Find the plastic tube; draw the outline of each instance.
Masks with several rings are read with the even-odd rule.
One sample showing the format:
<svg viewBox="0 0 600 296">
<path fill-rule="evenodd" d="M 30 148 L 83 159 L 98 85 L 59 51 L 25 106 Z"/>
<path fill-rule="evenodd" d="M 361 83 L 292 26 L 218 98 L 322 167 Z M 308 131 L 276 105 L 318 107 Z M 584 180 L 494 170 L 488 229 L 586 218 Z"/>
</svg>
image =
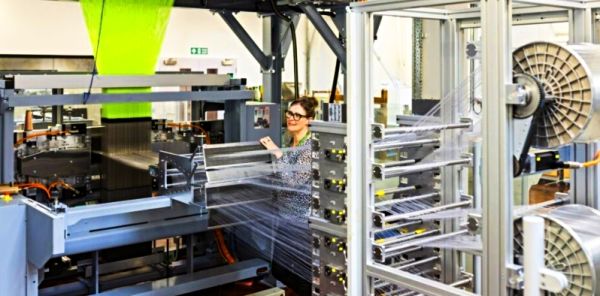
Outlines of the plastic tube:
<svg viewBox="0 0 600 296">
<path fill-rule="evenodd" d="M 222 231 L 223 230 L 219 228 L 214 230 L 215 235 L 217 243 L 217 248 L 218 246 L 219 251 L 225 260 L 229 265 L 234 264 L 236 261 L 234 257 L 231 254 L 225 243 L 225 240 Z"/>
<path fill-rule="evenodd" d="M 535 216 L 528 216 L 523 217 L 524 239 L 524 296 L 540 296 L 541 276 L 541 269 L 544 268 L 544 222 L 543 218 Z"/>
</svg>

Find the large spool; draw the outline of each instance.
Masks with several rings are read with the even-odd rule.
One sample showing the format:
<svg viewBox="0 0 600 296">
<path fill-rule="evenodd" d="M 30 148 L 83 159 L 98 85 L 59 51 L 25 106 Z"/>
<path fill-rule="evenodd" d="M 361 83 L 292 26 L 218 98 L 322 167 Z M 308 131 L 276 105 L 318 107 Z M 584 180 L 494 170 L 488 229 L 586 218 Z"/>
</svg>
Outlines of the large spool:
<svg viewBox="0 0 600 296">
<path fill-rule="evenodd" d="M 513 53 L 513 75 L 529 75 L 538 81 L 547 100 L 544 116 L 538 120 L 536 135 L 532 145 L 537 148 L 556 148 L 577 141 L 583 142 L 600 138 L 600 128 L 594 128 L 600 121 L 600 46 L 587 44 L 564 46 L 547 42 L 533 42 L 517 48 Z"/>
<path fill-rule="evenodd" d="M 545 264 L 547 268 L 564 273 L 570 285 L 559 293 L 550 295 L 573 296 L 592 296 L 600 293 L 600 284 L 598 276 L 600 275 L 600 222 L 600 212 L 592 208 L 581 205 L 566 205 L 549 210 L 539 215 L 545 219 Z M 516 220 L 515 225 L 515 254 L 523 254 L 523 232 L 521 220 Z"/>
</svg>

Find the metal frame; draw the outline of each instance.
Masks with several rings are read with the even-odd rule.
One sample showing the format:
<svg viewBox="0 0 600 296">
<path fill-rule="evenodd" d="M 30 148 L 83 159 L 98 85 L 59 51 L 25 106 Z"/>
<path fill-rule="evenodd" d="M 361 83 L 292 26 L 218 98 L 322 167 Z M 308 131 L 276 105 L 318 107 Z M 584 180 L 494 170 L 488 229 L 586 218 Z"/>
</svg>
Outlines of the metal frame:
<svg viewBox="0 0 600 296">
<path fill-rule="evenodd" d="M 14 107 L 43 106 L 57 106 L 79 104 L 96 104 L 114 102 L 137 102 L 192 101 L 214 101 L 226 103 L 226 109 L 235 110 L 236 105 L 243 104 L 254 97 L 253 91 L 239 90 L 239 88 L 227 75 L 193 74 L 164 74 L 144 76 L 97 76 L 94 88 L 105 87 L 130 87 L 139 88 L 157 86 L 176 86 L 187 85 L 204 87 L 210 90 L 181 92 L 160 92 L 117 94 L 93 93 L 36 95 L 23 94 L 23 91 L 34 89 L 55 89 L 59 88 L 74 89 L 87 89 L 92 75 L 59 75 L 17 75 L 0 79 L 0 115 L 1 121 L 0 140 L 4 143 L 12 143 L 14 128 Z M 0 183 L 9 183 L 13 181 L 14 167 L 14 151 L 12 145 L 3 145 L 1 149 L 0 168 Z M 235 112 L 226 112 L 226 121 L 237 122 L 239 114 Z M 230 88 L 234 90 L 211 90 L 216 88 Z M 238 105 L 237 109 L 242 109 Z"/>
<path fill-rule="evenodd" d="M 260 48 L 235 17 L 232 12 L 226 11 L 222 11 L 218 13 L 229 27 L 233 31 L 243 44 L 253 56 L 259 64 L 263 70 L 267 70 L 271 68 L 272 64 L 271 57 L 264 54 Z"/>
<path fill-rule="evenodd" d="M 445 284 L 422 278 L 406 272 L 391 272 L 390 268 L 373 262 L 370 253 L 370 223 L 365 223 L 372 207 L 370 200 L 363 196 L 373 196 L 373 189 L 371 185 L 371 176 L 366 168 L 370 167 L 374 152 L 370 144 L 372 136 L 371 124 L 373 120 L 371 112 L 364 112 L 373 108 L 371 100 L 364 100 L 371 95 L 370 79 L 364 77 L 365 73 L 369 78 L 372 71 L 370 60 L 371 56 L 374 31 L 374 19 L 379 11 L 397 5 L 389 1 L 374 1 L 361 4 L 351 5 L 348 18 L 348 49 L 349 57 L 348 72 L 350 80 L 356 82 L 349 88 L 348 116 L 354 119 L 348 123 L 349 135 L 348 201 L 349 216 L 353 217 L 348 224 L 348 233 L 361 233 L 361 238 L 349 237 L 349 295 L 372 295 L 369 277 L 375 277 L 429 295 L 472 295 L 472 294 Z M 455 21 L 443 20 L 442 27 L 447 39 L 443 40 L 445 51 L 450 53 L 444 62 L 443 75 L 449 79 L 443 87 L 447 90 L 455 88 L 461 69 L 455 66 L 459 57 L 458 45 L 459 29 Z M 452 250 L 443 253 L 443 267 L 446 281 L 450 282 L 458 272 L 458 256 Z M 443 178 L 457 184 L 459 173 L 455 167 L 443 170 Z M 448 120 L 457 119 L 456 110 L 447 107 L 442 116 Z M 442 141 L 450 142 L 454 133 L 450 131 L 443 136 Z M 414 2 L 402 1 L 401 7 L 416 7 Z M 441 190 L 445 192 L 452 192 L 458 189 L 451 185 Z M 453 202 L 454 194 L 448 194 L 450 200 L 444 200 L 444 202 Z M 454 225 L 448 223 L 444 228 L 451 229 Z M 424 16 L 427 12 L 419 10 L 419 16 Z M 432 19 L 443 19 L 438 15 L 432 15 Z M 359 283 L 353 283 L 358 277 L 362 278 Z M 363 248 L 360 252 L 352 249 L 358 247 Z M 409 12 L 413 18 L 417 12 L 413 11 Z M 356 225 L 355 221 L 362 221 L 363 225 Z M 393 12 L 399 15 L 405 12 Z M 358 262 L 365 262 L 361 267 Z"/>
<path fill-rule="evenodd" d="M 496 1 L 481 1 L 481 18 L 483 34 L 482 47 L 482 81 L 484 101 L 482 115 L 482 135 L 482 174 L 483 220 L 482 295 L 508 295 L 507 285 L 508 279 L 507 265 L 512 261 L 512 246 L 513 242 L 512 227 L 512 138 L 508 135 L 512 129 L 510 125 L 512 116 L 511 111 L 507 104 L 508 96 L 506 85 L 512 83 L 511 51 L 511 10 L 512 4 L 510 0 L 500 0 Z"/>
<path fill-rule="evenodd" d="M 307 3 L 299 5 L 300 8 L 321 35 L 327 44 L 344 67 L 346 67 L 346 51 L 342 43 L 327 24 L 323 18 L 312 4 Z"/>
<path fill-rule="evenodd" d="M 347 197 L 348 216 L 353 218 L 347 220 L 347 230 L 349 234 L 347 241 L 348 249 L 347 271 L 348 285 L 348 295 L 370 295 L 366 282 L 366 276 L 364 268 L 369 262 L 365 252 L 369 248 L 368 235 L 368 230 L 364 225 L 370 215 L 365 212 L 369 205 L 367 196 L 368 192 L 364 185 L 364 179 L 370 177 L 363 172 L 370 166 L 370 157 L 364 153 L 364 145 L 369 141 L 370 129 L 365 130 L 365 122 L 371 122 L 373 114 L 364 111 L 371 105 L 371 100 L 364 99 L 371 97 L 368 92 L 370 80 L 364 78 L 370 57 L 367 53 L 373 39 L 369 30 L 370 26 L 370 19 L 368 15 L 355 12 L 351 9 L 347 15 L 348 63 L 347 67 L 348 81 L 355 82 L 348 85 L 347 117 L 354 119 L 348 121 L 347 127 L 348 131 L 347 138 L 348 151 L 347 162 L 348 168 L 347 172 L 348 176 Z"/>
<path fill-rule="evenodd" d="M 599 1 L 551 0 L 522 0 L 468 1 L 456 0 L 440 1 L 420 0 L 376 0 L 363 3 L 351 4 L 348 17 L 349 55 L 349 78 L 354 82 L 349 93 L 349 116 L 357 121 L 370 122 L 371 114 L 361 115 L 358 110 L 370 110 L 370 101 L 364 99 L 370 95 L 370 81 L 361 76 L 362 73 L 370 73 L 369 53 L 371 48 L 372 20 L 374 16 L 386 15 L 444 20 L 450 24 L 442 28 L 446 36 L 457 33 L 453 40 L 458 40 L 457 47 L 464 39 L 460 29 L 472 27 L 482 27 L 482 75 L 483 93 L 485 101 L 482 118 L 484 134 L 481 148 L 476 148 L 477 154 L 481 153 L 482 189 L 476 188 L 477 199 L 482 198 L 483 208 L 483 239 L 484 247 L 481 272 L 481 295 L 508 295 L 509 266 L 513 259 L 512 240 L 512 213 L 513 209 L 512 192 L 512 109 L 507 106 L 508 98 L 507 85 L 512 84 L 511 49 L 511 28 L 513 24 L 531 24 L 568 21 L 571 29 L 570 42 L 591 42 L 596 39 L 594 9 L 600 6 Z M 349 285 L 349 295 L 369 295 L 367 275 L 380 277 L 427 295 L 470 295 L 463 291 L 458 291 L 442 284 L 415 279 L 412 275 L 392 273 L 384 268 L 373 263 L 367 250 L 363 248 L 362 256 L 350 249 L 350 255 L 366 263 L 361 269 L 353 263 L 349 272 L 362 275 L 362 285 Z M 348 174 L 348 183 L 352 185 L 349 196 L 350 215 L 362 217 L 371 204 L 361 197 L 368 196 L 370 177 L 353 168 Z M 349 161 L 358 168 L 368 165 L 367 155 L 353 155 L 359 151 L 369 151 L 370 127 L 356 123 L 349 125 Z M 452 51 L 461 49 L 445 42 L 445 52 L 449 52 L 443 64 L 455 63 L 459 69 L 444 68 L 443 73 L 447 79 L 444 89 L 448 90 L 465 71 L 459 67 L 465 62 Z M 587 188 L 597 180 L 598 173 L 590 170 L 576 173 L 576 190 L 582 190 L 584 195 L 593 194 L 597 196 L 598 186 Z M 456 11 L 436 9 L 430 7 L 471 2 L 480 4 L 478 8 Z M 578 146 L 577 153 L 587 160 L 598 144 Z M 348 230 L 360 234 L 365 242 L 369 237 L 369 225 L 361 233 L 359 225 Z M 597 207 L 597 201 L 589 199 L 583 202 Z M 368 248 L 365 244 L 356 243 L 349 246 Z M 453 77 L 453 72 L 460 76 Z"/>
</svg>

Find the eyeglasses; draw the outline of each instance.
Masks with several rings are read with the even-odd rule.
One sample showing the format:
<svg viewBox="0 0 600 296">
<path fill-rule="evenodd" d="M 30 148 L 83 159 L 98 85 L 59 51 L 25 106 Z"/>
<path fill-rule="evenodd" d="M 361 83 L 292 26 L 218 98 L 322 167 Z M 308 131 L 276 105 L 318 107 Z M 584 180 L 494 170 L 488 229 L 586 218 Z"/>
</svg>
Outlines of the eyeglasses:
<svg viewBox="0 0 600 296">
<path fill-rule="evenodd" d="M 288 119 L 299 120 L 302 118 L 307 118 L 307 116 L 302 114 L 297 113 L 290 111 L 286 111 L 286 113 L 285 114 Z"/>
</svg>

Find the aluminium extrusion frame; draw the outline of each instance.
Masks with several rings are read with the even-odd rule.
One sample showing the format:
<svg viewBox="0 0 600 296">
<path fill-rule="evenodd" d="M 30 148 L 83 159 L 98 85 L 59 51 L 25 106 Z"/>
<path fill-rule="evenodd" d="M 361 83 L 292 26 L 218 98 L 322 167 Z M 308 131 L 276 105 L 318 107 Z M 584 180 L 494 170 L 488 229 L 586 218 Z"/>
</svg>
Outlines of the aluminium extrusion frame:
<svg viewBox="0 0 600 296">
<path fill-rule="evenodd" d="M 372 101 L 363 99 L 370 96 L 371 91 L 370 80 L 363 77 L 363 73 L 371 73 L 371 61 L 372 43 L 374 32 L 372 21 L 376 16 L 393 14 L 397 16 L 414 17 L 442 20 L 441 24 L 444 35 L 442 39 L 443 51 L 447 53 L 444 57 L 442 73 L 446 79 L 442 87 L 446 93 L 455 88 L 458 83 L 462 69 L 458 60 L 460 56 L 459 45 L 460 30 L 455 21 L 449 18 L 439 10 L 417 9 L 426 5 L 436 5 L 454 3 L 464 3 L 469 1 L 391 1 L 381 0 L 351 5 L 348 17 L 348 59 L 349 79 L 356 82 L 349 88 L 348 117 L 355 119 L 349 122 L 348 129 L 352 131 L 349 135 L 349 170 L 349 204 L 349 214 L 360 219 L 352 219 L 348 224 L 349 233 L 360 234 L 360 237 L 349 236 L 349 265 L 348 269 L 349 283 L 348 295 L 372 295 L 369 278 L 379 278 L 409 288 L 413 291 L 430 295 L 473 295 L 472 293 L 435 281 L 426 279 L 403 271 L 399 272 L 373 262 L 369 250 L 370 249 L 369 234 L 371 230 L 370 223 L 365 223 L 373 206 L 368 198 L 363 200 L 362 196 L 371 196 L 372 177 L 364 169 L 371 166 L 370 160 L 373 153 L 371 127 L 372 115 L 363 110 L 372 110 Z M 445 185 L 442 190 L 448 198 L 443 203 L 452 203 L 457 194 L 460 175 L 459 168 L 446 168 L 441 170 Z M 444 281 L 450 282 L 459 275 L 457 251 L 444 251 L 442 255 Z M 459 107 L 442 110 L 442 118 L 448 121 L 457 120 Z M 449 142 L 457 135 L 455 131 L 445 131 L 442 136 L 442 142 Z M 441 226 L 447 231 L 456 227 L 451 221 Z M 390 13 L 386 10 L 410 8 L 407 16 L 405 11 Z M 361 247 L 360 251 L 354 250 Z"/>
<path fill-rule="evenodd" d="M 600 20 L 599 16 L 600 6 L 600 0 L 573 0 L 557 1 L 537 0 L 533 1 L 514 1 L 512 12 L 512 25 L 523 25 L 568 22 L 569 32 L 569 43 L 573 44 L 582 43 L 600 43 Z M 572 173 L 570 196 L 574 203 L 586 205 L 597 209 L 600 205 L 600 170 L 595 167 L 576 170 Z M 589 142 L 579 142 L 571 144 L 569 158 L 574 161 L 583 162 L 593 158 L 595 154 L 600 148 L 600 141 L 593 141 Z M 478 9 L 467 9 L 462 11 L 448 12 L 448 17 L 459 19 L 461 28 L 481 28 L 480 18 L 481 14 Z"/>
<path fill-rule="evenodd" d="M 483 204 L 483 235 L 484 251 L 482 261 L 482 274 L 477 276 L 482 282 L 481 295 L 508 295 L 508 265 L 512 260 L 512 213 L 513 209 L 512 192 L 512 163 L 510 151 L 512 147 L 512 110 L 507 104 L 508 98 L 507 85 L 511 84 L 511 28 L 513 24 L 531 24 L 561 22 L 568 22 L 570 29 L 570 41 L 576 43 L 598 41 L 594 9 L 600 8 L 600 0 L 512 0 L 450 1 L 376 0 L 352 5 L 349 10 L 349 76 L 359 78 L 361 73 L 369 73 L 369 52 L 371 44 L 365 42 L 371 34 L 371 19 L 373 15 L 389 15 L 435 19 L 456 19 L 458 28 L 482 27 L 482 81 L 485 103 L 483 109 L 483 130 L 488 131 L 483 136 L 482 147 L 475 150 L 482 152 L 481 169 L 482 188 L 477 190 Z M 369 292 L 367 276 L 378 276 L 428 295 L 461 295 L 455 290 L 441 288 L 437 282 L 418 281 L 409 274 L 396 274 L 375 265 L 364 248 L 361 258 L 351 250 L 350 254 L 366 264 L 362 270 L 353 263 L 349 272 L 363 278 L 362 286 L 351 285 L 350 296 Z M 349 196 L 350 214 L 356 216 L 364 215 L 360 208 L 369 209 L 369 202 L 360 198 L 368 191 L 369 181 L 365 180 L 362 172 L 349 170 L 348 181 L 353 186 Z M 359 116 L 360 110 L 366 110 L 370 103 L 364 97 L 369 97 L 370 87 L 368 79 L 350 79 L 355 82 L 349 94 L 349 117 L 363 120 L 366 115 Z M 357 132 L 349 134 L 349 158 L 363 166 L 369 164 L 364 155 L 354 155 L 354 151 L 365 151 L 370 136 L 368 127 L 355 124 L 349 128 Z M 590 188 L 589 184 L 598 179 L 598 171 L 588 171 L 575 175 L 576 180 L 583 179 L 575 189 L 585 192 L 576 196 L 592 194 L 598 196 L 599 186 Z M 462 3 L 466 2 L 479 3 L 479 8 L 458 11 L 429 10 L 424 7 Z M 574 152 L 587 160 L 598 143 L 579 144 Z M 355 226 L 352 233 L 360 233 L 364 241 L 368 240 L 369 227 L 359 232 L 360 228 Z M 580 202 L 598 207 L 598 201 L 588 199 Z M 363 247 L 367 245 L 355 243 L 349 247 Z"/>
</svg>

